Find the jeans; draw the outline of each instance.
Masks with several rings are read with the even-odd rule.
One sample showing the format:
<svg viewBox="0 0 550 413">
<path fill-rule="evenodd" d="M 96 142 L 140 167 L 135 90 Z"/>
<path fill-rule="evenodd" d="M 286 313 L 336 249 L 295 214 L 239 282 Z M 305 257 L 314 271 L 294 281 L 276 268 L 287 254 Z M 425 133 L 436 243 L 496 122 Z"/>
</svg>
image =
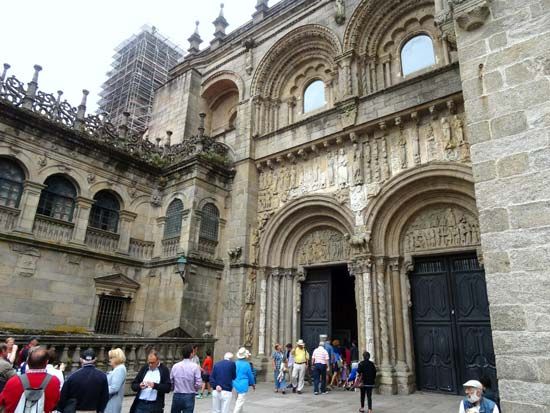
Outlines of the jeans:
<svg viewBox="0 0 550 413">
<path fill-rule="evenodd" d="M 360 389 L 360 394 L 361 408 L 364 408 L 365 400 L 365 395 L 367 396 L 368 408 L 370 411 L 372 408 L 372 393 L 373 389 L 372 387 L 368 387 L 362 386 Z"/>
<path fill-rule="evenodd" d="M 193 413 L 195 405 L 195 393 L 174 393 L 172 402 L 171 413 Z"/>
<path fill-rule="evenodd" d="M 326 382 L 327 372 L 327 366 L 324 364 L 316 363 L 314 366 L 313 377 L 314 375 L 314 392 L 317 393 L 319 392 L 319 383 L 321 386 L 321 392 L 324 393 L 326 392 L 326 388 L 327 380 Z"/>
<path fill-rule="evenodd" d="M 157 413 L 161 411 L 163 409 L 159 409 L 158 405 L 155 403 L 148 403 L 144 401 L 140 400 L 138 400 L 136 407 L 135 413 Z"/>
<path fill-rule="evenodd" d="M 232 399 L 232 392 L 223 390 L 219 392 L 213 389 L 212 396 L 212 409 L 213 413 L 229 413 L 230 404 Z"/>
</svg>

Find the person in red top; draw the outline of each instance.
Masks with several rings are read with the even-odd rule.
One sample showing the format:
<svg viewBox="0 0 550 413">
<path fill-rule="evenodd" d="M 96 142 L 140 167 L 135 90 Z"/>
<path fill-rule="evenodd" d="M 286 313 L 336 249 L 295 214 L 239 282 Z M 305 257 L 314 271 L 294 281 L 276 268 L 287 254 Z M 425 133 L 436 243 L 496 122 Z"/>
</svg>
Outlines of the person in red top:
<svg viewBox="0 0 550 413">
<path fill-rule="evenodd" d="M 212 372 L 213 366 L 213 360 L 211 356 L 211 351 L 207 349 L 206 353 L 206 357 L 204 361 L 201 369 L 203 385 L 201 391 L 197 397 L 199 399 L 203 398 L 204 392 L 207 389 L 207 397 L 211 395 L 211 387 L 209 381 L 210 376 Z"/>
<path fill-rule="evenodd" d="M 32 351 L 28 357 L 28 366 L 26 374 L 30 384 L 34 388 L 39 388 L 47 374 L 46 369 L 48 361 L 48 354 L 46 349 L 39 348 Z M 21 380 L 18 376 L 13 376 L 6 384 L 2 393 L 0 393 L 0 407 L 4 407 L 6 413 L 13 413 L 18 405 L 21 396 L 24 390 Z M 45 390 L 44 412 L 49 413 L 54 410 L 59 400 L 60 394 L 60 382 L 56 377 L 52 377 Z"/>
</svg>

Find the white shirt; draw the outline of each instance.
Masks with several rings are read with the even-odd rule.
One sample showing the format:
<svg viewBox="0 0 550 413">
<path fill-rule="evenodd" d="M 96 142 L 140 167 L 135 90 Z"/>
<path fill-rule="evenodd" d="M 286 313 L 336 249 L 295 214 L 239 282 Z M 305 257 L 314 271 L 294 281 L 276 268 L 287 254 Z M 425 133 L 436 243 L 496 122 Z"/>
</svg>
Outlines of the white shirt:
<svg viewBox="0 0 550 413">
<path fill-rule="evenodd" d="M 58 378 L 58 379 L 60 383 L 60 391 L 64 383 L 64 377 L 63 373 L 59 370 L 54 368 L 53 365 L 49 364 L 48 364 L 46 368 L 46 373 Z"/>
<path fill-rule="evenodd" d="M 140 400 L 151 401 L 156 401 L 157 397 L 157 390 L 149 387 L 145 387 L 145 388 L 141 390 L 139 398 Z M 160 383 L 160 371 L 158 367 L 154 370 L 149 369 L 144 377 L 143 382 L 147 382 Z"/>
<path fill-rule="evenodd" d="M 479 413 L 479 406 L 477 406 L 471 409 L 465 410 L 463 400 L 462 402 L 461 400 L 460 405 L 459 413 Z M 492 412 L 489 413 L 500 413 L 497 405 L 495 403 L 495 406 Z M 473 410 L 476 409 L 478 410 Z"/>
</svg>

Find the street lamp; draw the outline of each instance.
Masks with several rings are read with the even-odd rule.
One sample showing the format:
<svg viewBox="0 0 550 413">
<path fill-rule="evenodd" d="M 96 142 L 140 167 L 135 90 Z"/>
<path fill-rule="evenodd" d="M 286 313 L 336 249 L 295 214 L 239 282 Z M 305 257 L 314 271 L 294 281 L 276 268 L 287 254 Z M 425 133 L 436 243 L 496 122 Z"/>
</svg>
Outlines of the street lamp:
<svg viewBox="0 0 550 413">
<path fill-rule="evenodd" d="M 180 276 L 184 284 L 186 282 L 186 278 L 187 262 L 188 262 L 185 256 L 182 255 L 182 256 L 178 258 L 177 263 L 177 272 Z"/>
</svg>

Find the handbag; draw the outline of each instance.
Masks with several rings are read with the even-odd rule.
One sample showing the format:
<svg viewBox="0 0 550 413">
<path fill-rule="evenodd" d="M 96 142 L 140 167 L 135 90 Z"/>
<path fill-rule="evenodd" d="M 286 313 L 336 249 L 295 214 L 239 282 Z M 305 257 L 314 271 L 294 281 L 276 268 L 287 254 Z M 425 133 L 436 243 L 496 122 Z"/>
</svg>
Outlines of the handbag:
<svg viewBox="0 0 550 413">
<path fill-rule="evenodd" d="M 363 387 L 362 377 L 359 374 L 355 379 L 353 383 L 353 388 L 359 388 Z"/>
</svg>

